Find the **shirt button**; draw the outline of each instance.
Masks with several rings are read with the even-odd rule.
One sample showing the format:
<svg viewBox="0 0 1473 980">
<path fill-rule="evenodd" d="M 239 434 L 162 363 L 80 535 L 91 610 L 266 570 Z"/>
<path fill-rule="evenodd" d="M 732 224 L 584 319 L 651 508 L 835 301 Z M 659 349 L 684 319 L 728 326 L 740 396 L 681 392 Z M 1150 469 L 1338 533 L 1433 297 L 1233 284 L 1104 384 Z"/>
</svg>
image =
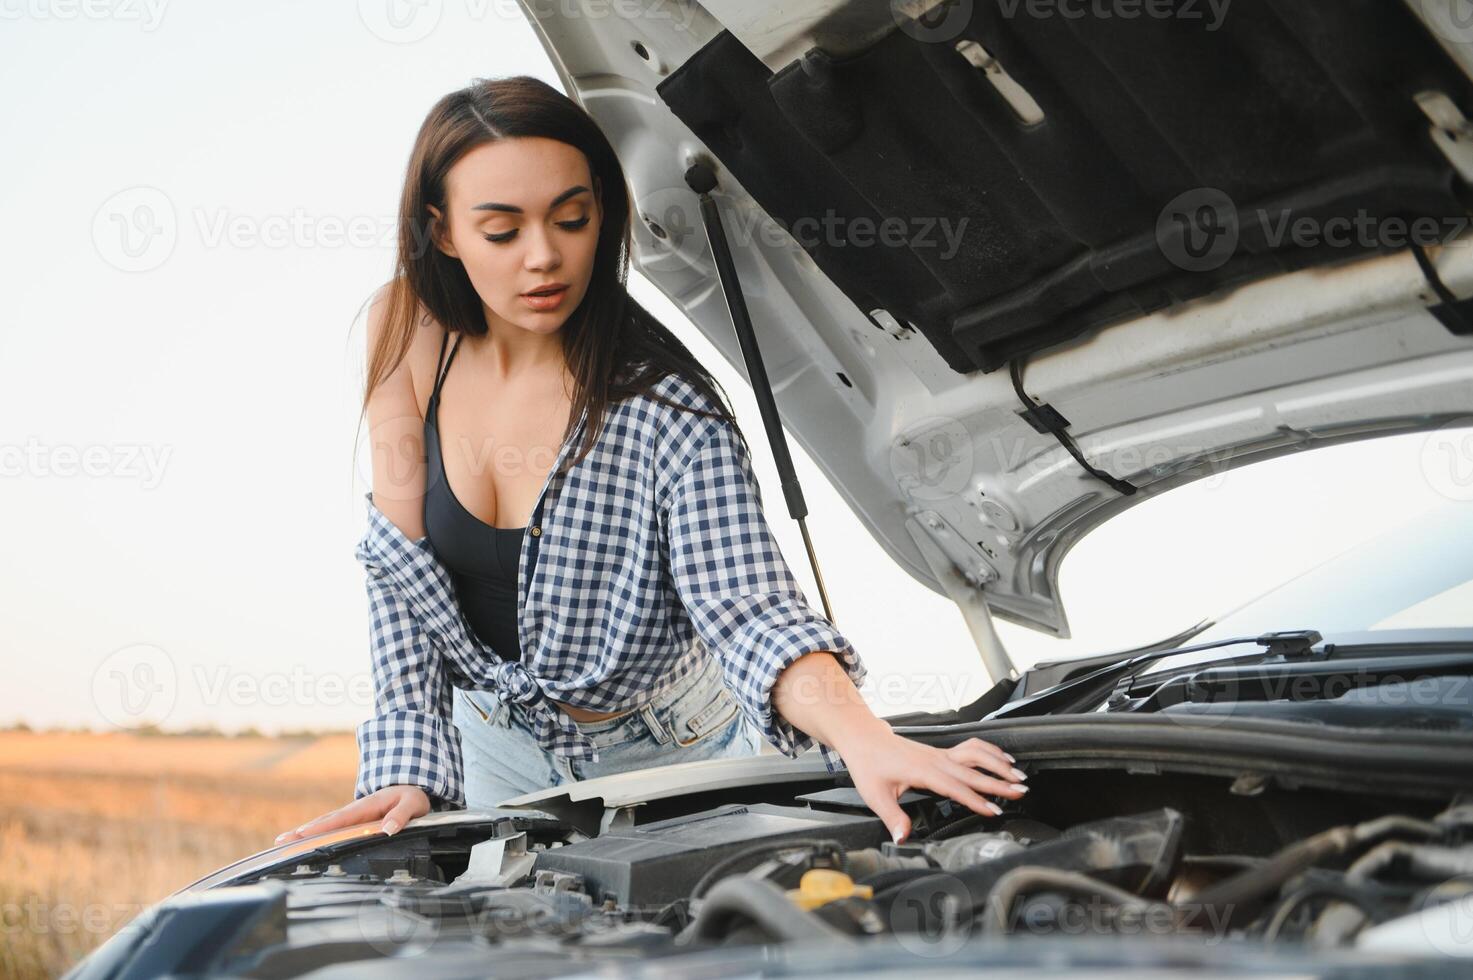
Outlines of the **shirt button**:
<svg viewBox="0 0 1473 980">
<path fill-rule="evenodd" d="M 535 537 L 540 536 L 541 532 L 540 526 L 533 526 L 531 530 L 531 534 Z"/>
</svg>

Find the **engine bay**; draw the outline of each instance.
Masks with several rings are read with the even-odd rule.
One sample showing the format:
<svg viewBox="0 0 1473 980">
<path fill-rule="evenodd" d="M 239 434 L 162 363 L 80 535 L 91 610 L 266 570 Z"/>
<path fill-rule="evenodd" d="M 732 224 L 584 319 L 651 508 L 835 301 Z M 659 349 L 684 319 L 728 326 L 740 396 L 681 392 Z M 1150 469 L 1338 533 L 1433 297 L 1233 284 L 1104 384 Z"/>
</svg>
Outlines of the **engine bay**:
<svg viewBox="0 0 1473 980">
<path fill-rule="evenodd" d="M 393 837 L 366 836 L 309 852 L 288 863 L 222 886 L 182 894 L 139 917 L 112 952 L 89 962 L 89 976 L 123 976 L 149 948 L 196 966 L 195 974 L 248 977 L 361 976 L 411 955 L 421 977 L 480 976 L 549 976 L 622 965 L 632 970 L 710 951 L 828 950 L 828 955 L 907 955 L 931 964 L 966 955 L 970 943 L 1004 940 L 1017 949 L 1061 941 L 1160 943 L 1175 956 L 1253 956 L 1276 948 L 1314 955 L 1319 968 L 1341 956 L 1426 954 L 1465 955 L 1473 896 L 1473 799 L 1458 795 L 1414 798 L 1364 790 L 1299 789 L 1203 774 L 1156 774 L 1104 768 L 1033 772 L 1030 793 L 995 817 L 978 815 L 946 798 L 911 791 L 900 798 L 914 822 L 910 839 L 897 846 L 850 785 L 737 786 L 696 799 L 665 800 L 590 836 L 554 814 L 528 809 L 462 813 L 456 823 L 411 825 Z"/>
</svg>

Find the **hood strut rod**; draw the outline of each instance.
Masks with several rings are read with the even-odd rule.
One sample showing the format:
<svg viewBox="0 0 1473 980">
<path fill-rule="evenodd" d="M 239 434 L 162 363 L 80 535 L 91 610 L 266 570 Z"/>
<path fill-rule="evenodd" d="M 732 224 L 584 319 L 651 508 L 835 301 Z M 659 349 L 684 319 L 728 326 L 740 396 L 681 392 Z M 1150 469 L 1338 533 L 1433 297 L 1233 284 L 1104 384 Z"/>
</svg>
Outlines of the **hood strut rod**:
<svg viewBox="0 0 1473 980">
<path fill-rule="evenodd" d="M 697 162 L 684 173 L 685 182 L 699 195 L 701 212 L 720 282 L 742 351 L 750 383 L 753 389 L 778 471 L 789 514 L 798 523 L 826 617 L 833 623 L 834 619 L 813 546 L 806 525 L 807 507 L 790 455 L 788 445 L 731 254 L 718 206 L 711 193 L 717 186 L 716 174 L 707 164 Z"/>
</svg>

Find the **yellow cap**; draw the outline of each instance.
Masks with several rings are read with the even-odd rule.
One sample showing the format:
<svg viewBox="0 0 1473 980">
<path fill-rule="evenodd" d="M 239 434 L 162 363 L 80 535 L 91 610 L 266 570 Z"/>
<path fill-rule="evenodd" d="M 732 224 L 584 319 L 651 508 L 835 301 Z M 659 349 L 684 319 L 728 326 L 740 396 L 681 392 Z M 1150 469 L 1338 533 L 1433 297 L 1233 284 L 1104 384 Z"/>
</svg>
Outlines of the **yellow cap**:
<svg viewBox="0 0 1473 980">
<path fill-rule="evenodd" d="M 848 875 L 836 870 L 817 868 L 806 871 L 801 878 L 799 888 L 787 890 L 787 896 L 797 905 L 806 910 L 814 909 L 835 900 L 852 897 L 871 898 L 873 893 L 872 887 L 855 885 Z"/>
</svg>

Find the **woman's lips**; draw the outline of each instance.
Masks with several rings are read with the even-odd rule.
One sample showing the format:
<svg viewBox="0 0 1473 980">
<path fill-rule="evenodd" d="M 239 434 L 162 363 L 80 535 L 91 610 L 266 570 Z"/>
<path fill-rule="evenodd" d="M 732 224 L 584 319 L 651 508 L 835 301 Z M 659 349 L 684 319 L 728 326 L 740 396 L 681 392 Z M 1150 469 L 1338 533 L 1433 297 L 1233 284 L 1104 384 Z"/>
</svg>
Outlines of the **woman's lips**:
<svg viewBox="0 0 1473 980">
<path fill-rule="evenodd" d="M 557 308 L 561 303 L 567 291 L 567 287 L 563 287 L 554 292 L 540 295 L 522 294 L 522 299 L 533 309 L 539 311 L 549 311 Z"/>
</svg>

